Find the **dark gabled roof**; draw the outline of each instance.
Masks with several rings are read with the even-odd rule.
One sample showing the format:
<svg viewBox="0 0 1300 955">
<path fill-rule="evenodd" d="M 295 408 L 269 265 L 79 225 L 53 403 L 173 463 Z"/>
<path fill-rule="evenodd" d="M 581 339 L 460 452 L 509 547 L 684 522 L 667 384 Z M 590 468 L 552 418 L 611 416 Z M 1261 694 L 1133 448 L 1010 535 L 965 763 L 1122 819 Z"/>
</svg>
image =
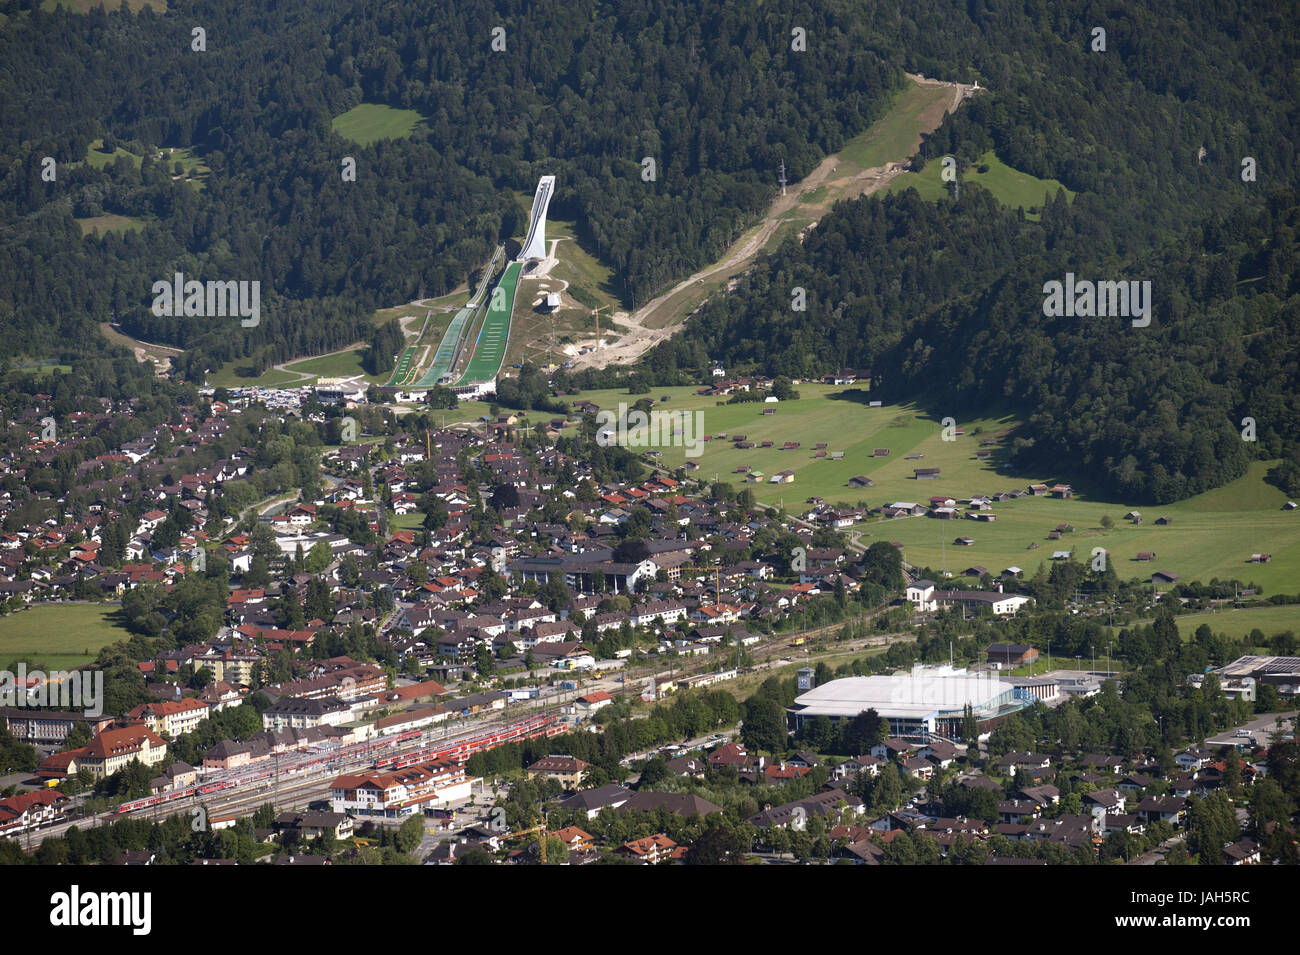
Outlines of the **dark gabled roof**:
<svg viewBox="0 0 1300 955">
<path fill-rule="evenodd" d="M 1186 806 L 1187 802 L 1184 797 L 1168 796 L 1148 796 L 1135 808 L 1141 812 L 1174 812 L 1183 810 Z"/>
<path fill-rule="evenodd" d="M 681 816 L 686 817 L 697 814 L 703 816 L 723 811 L 721 807 L 693 794 L 678 793 L 636 792 L 620 807 L 620 811 L 634 810 L 652 812 L 662 808 Z"/>
<path fill-rule="evenodd" d="M 560 808 L 570 811 L 579 810 L 598 810 L 604 807 L 614 805 L 622 802 L 632 795 L 632 791 L 616 783 L 612 783 L 593 789 L 581 790 L 573 796 L 563 800 L 558 804 Z"/>
<path fill-rule="evenodd" d="M 1223 851 L 1229 858 L 1238 859 L 1246 859 L 1258 851 L 1259 847 L 1255 841 L 1249 837 L 1244 837 L 1224 847 Z"/>
</svg>

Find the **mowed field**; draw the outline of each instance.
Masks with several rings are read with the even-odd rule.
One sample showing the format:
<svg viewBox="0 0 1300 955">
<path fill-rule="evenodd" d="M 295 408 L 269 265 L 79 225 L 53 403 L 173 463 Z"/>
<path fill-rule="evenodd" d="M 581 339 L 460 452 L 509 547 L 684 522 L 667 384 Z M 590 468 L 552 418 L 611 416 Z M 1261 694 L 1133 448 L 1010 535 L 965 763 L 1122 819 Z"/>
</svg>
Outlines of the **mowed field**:
<svg viewBox="0 0 1300 955">
<path fill-rule="evenodd" d="M 332 129 L 345 139 L 364 146 L 385 139 L 398 139 L 407 137 L 423 119 L 416 110 L 399 109 L 379 104 L 363 103 L 333 119 Z"/>
<path fill-rule="evenodd" d="M 369 382 L 376 383 L 384 381 L 388 375 L 373 376 L 366 373 L 361 363 L 365 349 L 359 348 L 289 363 L 284 366 L 286 370 L 315 377 L 335 377 L 350 378 L 359 376 Z"/>
<path fill-rule="evenodd" d="M 1282 512 L 1285 494 L 1262 481 L 1269 463 L 1255 462 L 1244 477 L 1222 488 L 1165 507 L 1138 506 L 1089 494 L 1065 461 L 1059 472 L 1009 475 L 997 470 L 1005 435 L 1017 422 L 1008 416 L 957 421 L 964 434 L 944 442 L 941 423 L 908 404 L 873 408 L 844 396 L 852 387 L 800 384 L 800 401 L 717 406 L 717 398 L 697 396 L 691 388 L 654 389 L 655 410 L 702 412 L 705 434 L 744 434 L 752 442 L 774 441 L 774 447 L 736 450 L 731 441 L 706 442 L 695 477 L 750 488 L 761 503 L 783 503 L 791 513 L 803 513 L 807 497 L 874 507 L 898 501 L 926 504 L 931 496 L 962 498 L 1024 488 L 1033 483 L 1072 483 L 1080 495 L 1067 500 L 1036 496 L 993 505 L 994 523 L 914 517 L 894 519 L 872 518 L 846 532 L 863 547 L 877 540 L 902 542 L 907 562 L 959 573 L 980 564 L 995 574 L 1014 564 L 1030 575 L 1057 550 L 1070 550 L 1076 559 L 1087 561 L 1094 546 L 1107 550 L 1121 578 L 1146 577 L 1158 569 L 1175 573 L 1184 579 L 1236 578 L 1262 588 L 1265 594 L 1300 590 L 1300 512 Z M 620 390 L 586 392 L 580 396 L 611 410 L 637 399 Z M 687 462 L 683 447 L 663 446 L 656 462 L 671 469 Z M 846 454 L 841 461 L 813 458 L 816 443 Z M 913 470 L 924 467 L 940 467 L 938 480 L 915 480 Z M 762 472 L 764 480 L 753 484 L 735 470 L 743 464 Z M 794 471 L 794 483 L 772 484 L 769 477 L 781 470 Z M 863 474 L 876 482 L 869 488 L 847 487 L 850 477 Z M 1064 522 L 1075 527 L 1058 541 L 1047 540 L 1048 533 Z M 1254 551 L 1273 554 L 1268 565 L 1247 562 Z M 1147 564 L 1132 560 L 1139 551 L 1154 551 L 1157 560 Z M 1143 518 L 1141 526 L 1122 520 L 1128 510 L 1139 510 Z M 994 452 L 987 462 L 975 458 L 977 449 Z M 800 441 L 798 450 L 781 451 L 782 443 Z M 974 539 L 973 546 L 955 545 L 957 536 Z M 1115 523 L 1108 532 L 1100 526 L 1104 514 Z M 888 457 L 874 458 L 874 448 L 890 449 Z M 1169 527 L 1154 524 L 1161 515 L 1173 520 Z M 912 452 L 925 455 L 921 460 L 903 460 Z M 994 447 L 981 448 L 983 440 L 996 440 Z M 763 408 L 776 408 L 775 415 L 761 415 Z"/>
<path fill-rule="evenodd" d="M 919 138 L 918 131 L 934 120 L 932 115 L 936 109 L 945 109 L 953 94 L 952 88 L 911 83 L 899 92 L 886 113 L 865 132 L 849 140 L 838 154 L 840 159 L 861 169 L 870 169 L 907 158 L 915 152 Z"/>
<path fill-rule="evenodd" d="M 1044 180 L 1019 171 L 1005 164 L 990 150 L 983 155 L 978 162 L 960 176 L 962 184 L 977 184 L 986 189 L 1000 202 L 1010 208 L 1024 208 L 1028 219 L 1039 219 L 1040 211 L 1045 196 L 1054 196 L 1059 189 L 1065 189 L 1068 198 L 1072 200 L 1074 194 L 1055 179 Z M 950 187 L 941 180 L 942 162 L 940 157 L 929 161 L 920 173 L 904 173 L 891 184 L 888 191 L 894 194 L 914 187 L 924 199 L 935 200 L 951 197 Z M 987 172 L 979 172 L 981 166 L 987 167 Z"/>
<path fill-rule="evenodd" d="M 1300 632 L 1300 605 L 1286 606 L 1271 606 L 1236 610 L 1230 609 L 1180 616 L 1176 620 L 1183 639 L 1190 639 L 1200 625 L 1207 624 L 1214 633 L 1222 633 L 1234 638 L 1246 637 L 1253 629 L 1259 629 L 1267 638 L 1284 631 Z"/>
<path fill-rule="evenodd" d="M 116 605 L 82 604 L 52 604 L 35 606 L 0 618 L 0 666 L 6 667 L 18 660 L 26 661 L 29 669 L 35 667 L 69 669 L 90 664 L 103 646 L 128 638 L 131 634 L 114 623 L 113 614 L 120 608 Z"/>
<path fill-rule="evenodd" d="M 144 228 L 144 221 L 137 218 L 112 214 L 105 214 L 99 216 L 76 219 L 84 236 L 93 234 L 102 235 L 112 231 L 138 231 Z"/>
<path fill-rule="evenodd" d="M 269 367 L 261 376 L 253 376 L 248 373 L 252 368 L 233 362 L 228 362 L 219 369 L 213 371 L 205 376 L 206 387 L 266 387 L 297 386 L 307 383 L 302 376 Z"/>
</svg>

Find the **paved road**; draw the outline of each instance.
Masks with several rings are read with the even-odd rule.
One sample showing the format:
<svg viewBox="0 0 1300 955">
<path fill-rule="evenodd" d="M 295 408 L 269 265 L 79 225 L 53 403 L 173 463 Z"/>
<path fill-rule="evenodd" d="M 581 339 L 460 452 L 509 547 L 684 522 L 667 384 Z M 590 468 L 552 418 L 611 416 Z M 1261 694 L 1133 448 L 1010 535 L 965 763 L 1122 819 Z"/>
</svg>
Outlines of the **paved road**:
<svg viewBox="0 0 1300 955">
<path fill-rule="evenodd" d="M 1130 865 L 1152 866 L 1164 861 L 1169 850 L 1185 840 L 1185 834 L 1179 833 L 1162 843 L 1157 847 L 1131 861 Z"/>
<path fill-rule="evenodd" d="M 1294 732 L 1297 710 L 1271 714 L 1265 714 L 1230 731 L 1226 731 L 1218 736 L 1206 740 L 1206 746 L 1211 747 L 1227 745 L 1236 745 L 1244 740 L 1234 734 L 1238 731 L 1245 730 L 1251 731 L 1258 745 L 1267 745 L 1271 735 L 1277 727 L 1277 720 L 1279 716 L 1283 719 L 1282 728 L 1284 732 Z"/>
</svg>

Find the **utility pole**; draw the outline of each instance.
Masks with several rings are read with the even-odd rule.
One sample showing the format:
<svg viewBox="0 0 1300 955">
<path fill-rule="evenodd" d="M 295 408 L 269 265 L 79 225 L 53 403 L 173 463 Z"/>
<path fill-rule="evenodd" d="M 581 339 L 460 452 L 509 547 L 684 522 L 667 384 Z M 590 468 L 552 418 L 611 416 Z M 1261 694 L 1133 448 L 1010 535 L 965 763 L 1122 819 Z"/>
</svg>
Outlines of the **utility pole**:
<svg viewBox="0 0 1300 955">
<path fill-rule="evenodd" d="M 781 187 L 781 195 L 785 197 L 787 181 L 785 173 L 784 162 L 782 159 L 780 166 L 780 175 L 779 180 Z"/>
</svg>

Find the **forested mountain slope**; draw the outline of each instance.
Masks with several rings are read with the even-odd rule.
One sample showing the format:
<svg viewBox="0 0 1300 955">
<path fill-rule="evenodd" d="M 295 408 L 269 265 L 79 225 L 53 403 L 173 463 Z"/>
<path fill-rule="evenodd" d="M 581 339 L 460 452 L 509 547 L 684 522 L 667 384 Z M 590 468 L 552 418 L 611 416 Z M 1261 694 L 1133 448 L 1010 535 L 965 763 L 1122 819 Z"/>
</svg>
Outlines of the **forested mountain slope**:
<svg viewBox="0 0 1300 955">
<path fill-rule="evenodd" d="M 539 174 L 555 174 L 560 187 L 551 215 L 578 217 L 601 255 L 616 267 L 631 298 L 640 298 L 716 254 L 771 197 L 778 163 L 800 176 L 880 112 L 903 76 L 870 51 L 868 30 L 850 1 L 787 4 L 756 12 L 737 4 L 625 0 L 429 4 L 415 0 L 312 0 L 256 5 L 210 0 L 162 16 L 31 11 L 0 26 L 0 219 L 0 325 L 30 353 L 92 344 L 90 324 L 115 318 L 137 337 L 187 348 L 179 366 L 192 379 L 217 363 L 253 355 L 257 367 L 364 339 L 369 309 L 445 292 L 487 258 L 496 241 L 524 231 L 526 212 L 512 191 L 531 192 Z M 179 270 L 188 278 L 261 280 L 263 318 L 255 329 L 213 319 L 157 318 L 149 312 L 151 285 Z M 363 101 L 418 110 L 426 119 L 410 138 L 362 147 L 334 135 L 329 120 Z M 145 154 L 166 145 L 194 147 L 211 170 L 202 191 L 171 179 L 170 169 Z M 63 165 L 83 159 L 90 140 L 106 135 L 145 160 L 137 166 L 125 158 L 103 170 Z M 140 219 L 144 229 L 83 241 L 73 219 L 108 212 Z M 815 39 L 815 54 L 791 52 L 790 23 L 800 23 Z M 45 155 L 60 162 L 56 184 L 40 178 Z M 342 181 L 342 157 L 358 159 L 356 182 Z M 205 29 L 206 52 L 191 49 L 195 25 Z M 656 160 L 655 181 L 642 180 L 644 157 Z M 504 27 L 504 51 L 491 49 L 496 26 Z"/>
<path fill-rule="evenodd" d="M 900 49 L 907 68 L 980 81 L 991 88 L 949 119 L 926 144 L 920 163 L 953 154 L 962 168 L 990 148 L 1016 168 L 1065 183 L 1078 196 L 1050 198 L 1038 223 L 1004 208 L 975 186 L 934 204 L 912 193 L 841 204 L 800 246 L 791 241 L 760 264 L 735 293 L 707 304 L 682 338 L 662 346 L 649 362 L 653 376 L 667 380 L 699 365 L 702 358 L 794 376 L 870 367 L 888 397 L 920 397 L 942 416 L 1007 401 L 1028 421 L 1016 438 L 1012 463 L 1053 466 L 1134 500 L 1170 501 L 1232 480 L 1253 457 L 1292 456 L 1282 483 L 1290 488 L 1299 459 L 1294 424 L 1299 419 L 1300 262 L 1297 257 L 1295 32 L 1269 4 L 1216 4 L 1185 20 L 1169 2 L 1113 13 L 1085 3 L 952 5 L 922 2 L 910 5 L 906 20 L 885 5 L 871 7 L 881 51 Z M 1154 306 L 1149 327 L 1136 327 L 1125 317 L 1045 316 L 1044 284 L 1067 276 L 1090 281 L 1150 281 Z M 1092 26 L 1107 28 L 1107 52 L 1090 51 Z M 808 311 L 791 310 L 794 286 L 807 288 Z M 1242 440 L 1244 417 L 1257 420 L 1257 442 Z M 1244 157 L 1255 159 L 1256 181 L 1242 181 Z"/>
</svg>

